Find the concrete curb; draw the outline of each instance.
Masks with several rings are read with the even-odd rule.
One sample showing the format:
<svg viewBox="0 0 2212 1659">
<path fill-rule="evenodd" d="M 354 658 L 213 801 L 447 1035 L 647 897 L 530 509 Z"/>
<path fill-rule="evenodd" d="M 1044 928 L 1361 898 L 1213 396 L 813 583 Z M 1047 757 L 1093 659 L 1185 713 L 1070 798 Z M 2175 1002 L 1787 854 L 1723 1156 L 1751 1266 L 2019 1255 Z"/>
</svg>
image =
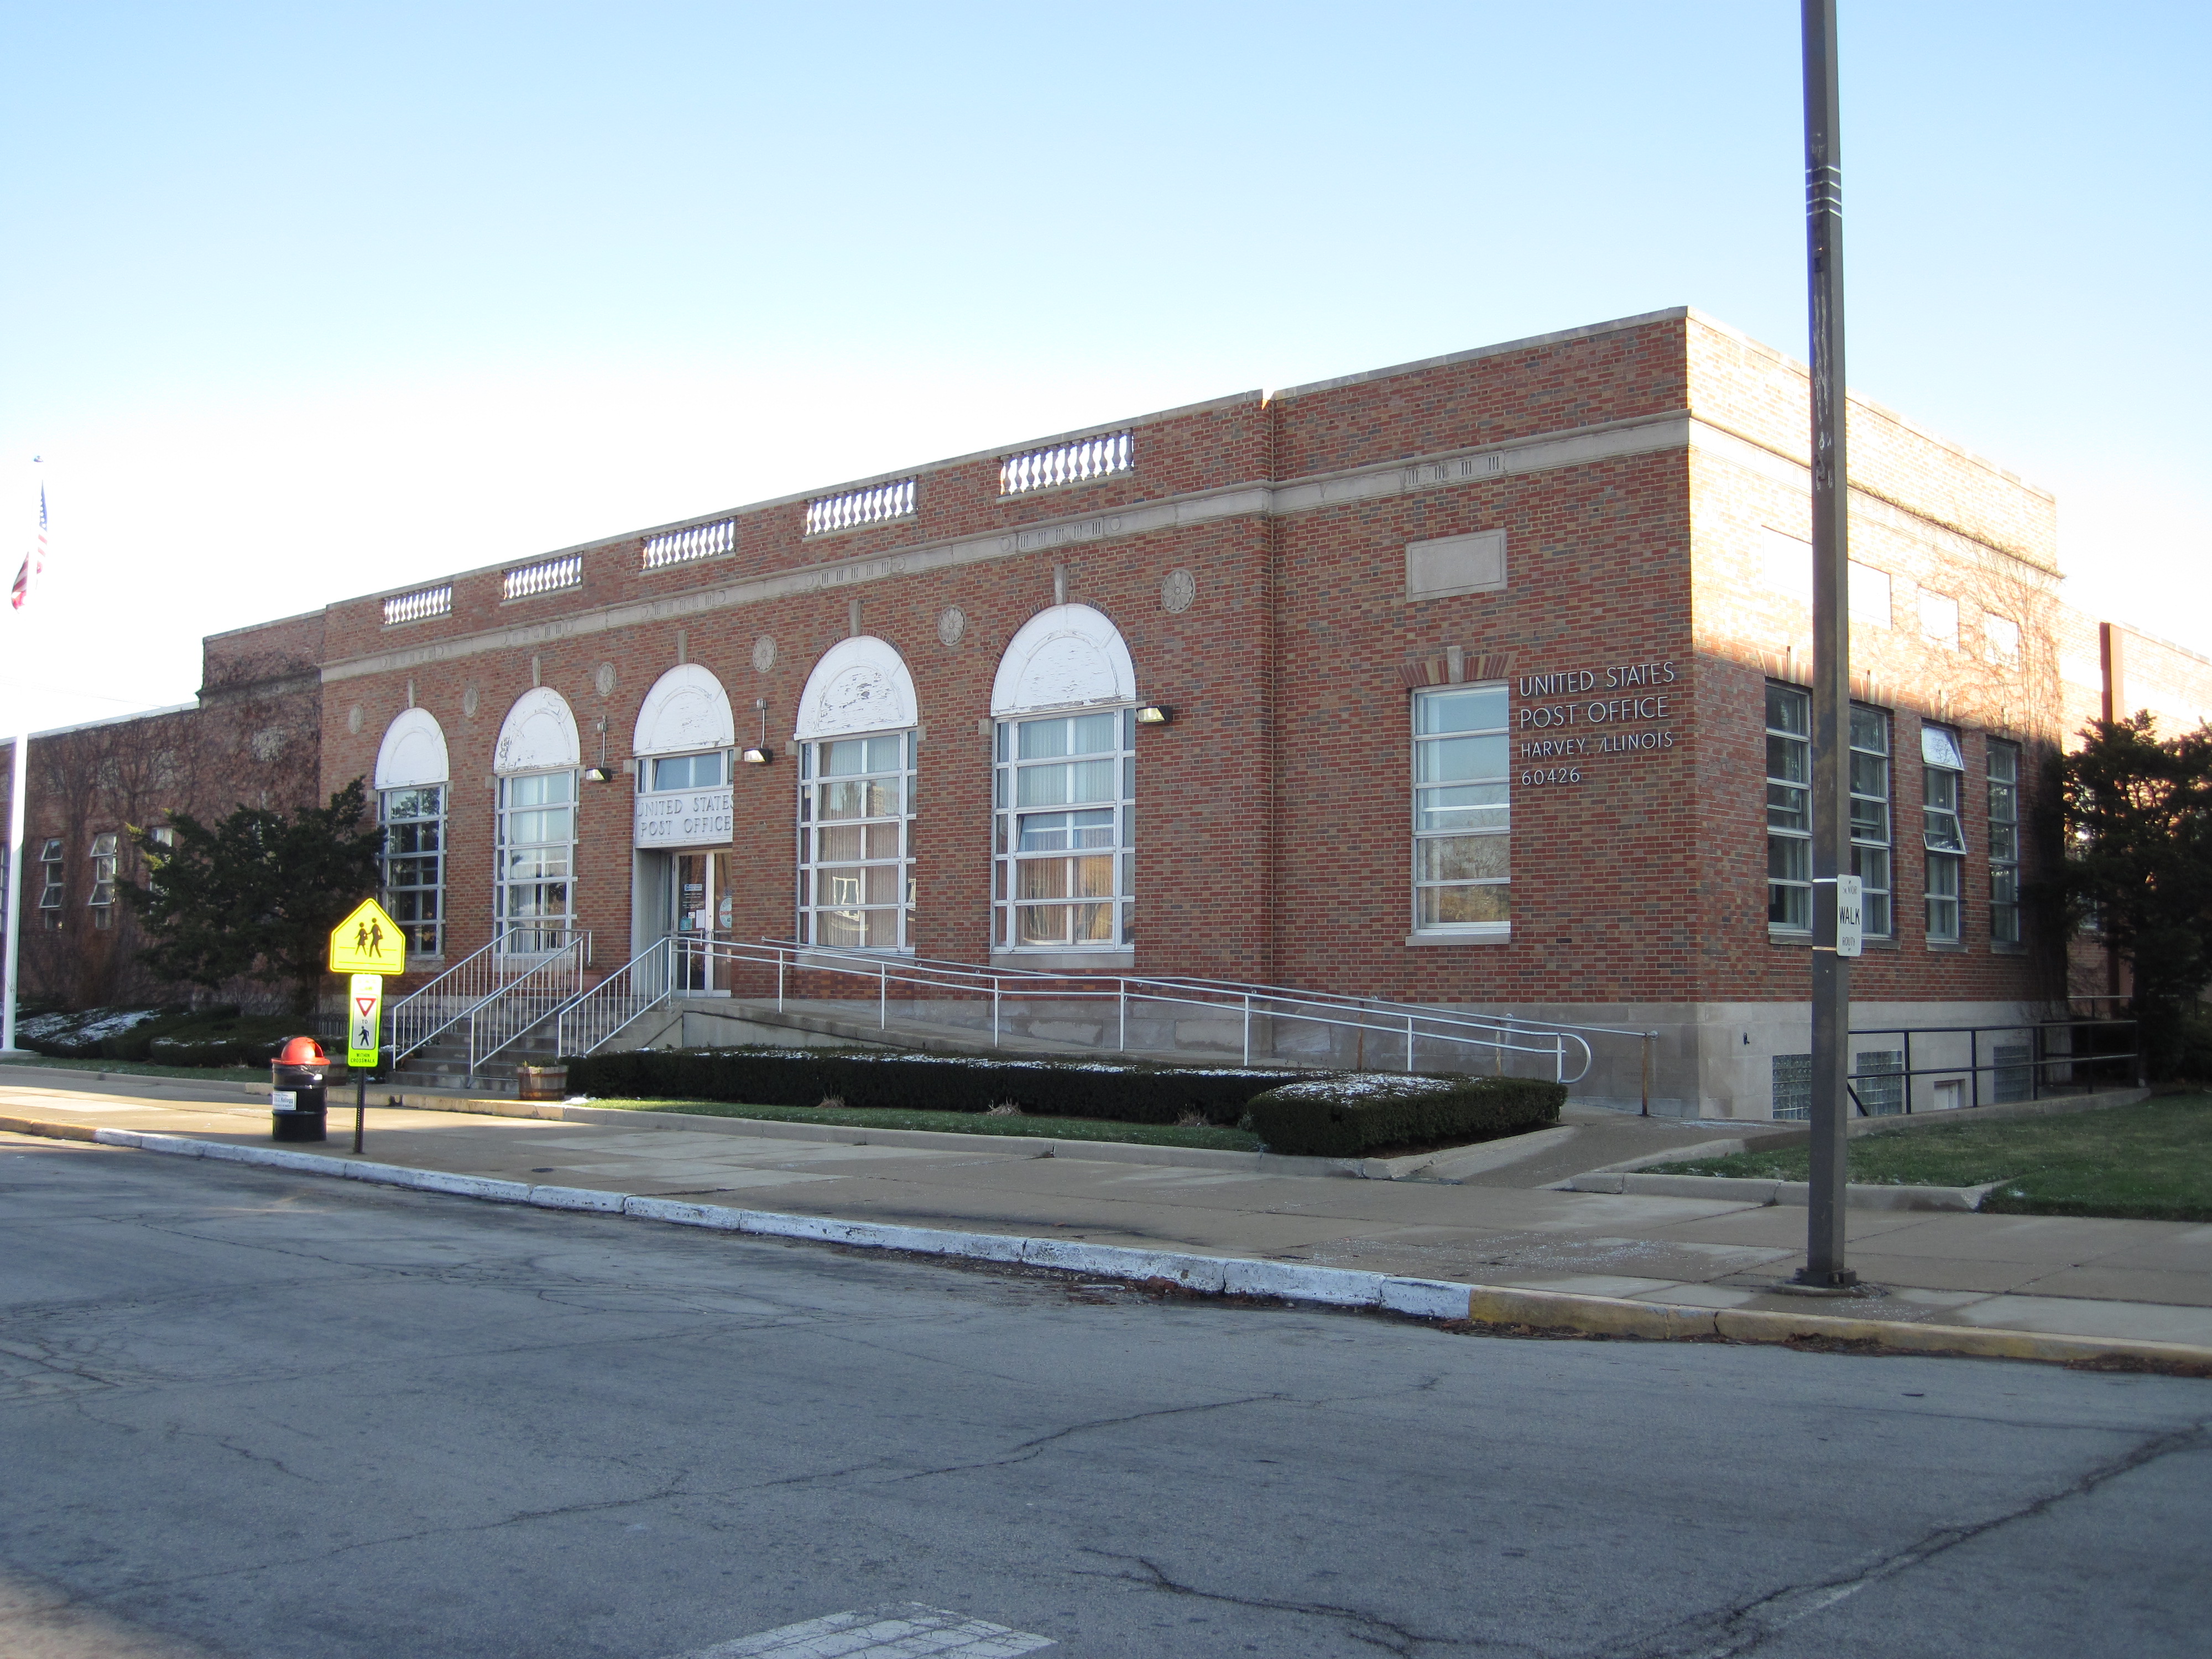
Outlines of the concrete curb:
<svg viewBox="0 0 2212 1659">
<path fill-rule="evenodd" d="M 1665 1196 L 1733 1201 L 1761 1206 L 1806 1206 L 1809 1201 L 1809 1182 L 1757 1178 L 1604 1172 L 1591 1172 L 1554 1184 L 1555 1189 L 1586 1193 Z M 1984 1195 L 2004 1182 L 1962 1188 L 1850 1183 L 1844 1188 L 1847 1208 L 1882 1211 L 1975 1212 Z"/>
<path fill-rule="evenodd" d="M 676 1200 L 503 1181 L 156 1133 L 0 1117 L 2 1131 L 342 1178 L 454 1196 L 568 1212 L 591 1212 L 708 1230 L 953 1258 L 1012 1263 L 1144 1284 L 1166 1282 L 1197 1294 L 1246 1296 L 1386 1311 L 1417 1318 L 1659 1340 L 1717 1338 L 1748 1344 L 1808 1340 L 1869 1344 L 1895 1352 L 2056 1362 L 2119 1358 L 2212 1370 L 2212 1346 L 1857 1319 L 1823 1314 L 1721 1310 L 1413 1278 L 1273 1261 L 1219 1257 L 1011 1235 L 955 1231 L 729 1208 Z"/>
</svg>

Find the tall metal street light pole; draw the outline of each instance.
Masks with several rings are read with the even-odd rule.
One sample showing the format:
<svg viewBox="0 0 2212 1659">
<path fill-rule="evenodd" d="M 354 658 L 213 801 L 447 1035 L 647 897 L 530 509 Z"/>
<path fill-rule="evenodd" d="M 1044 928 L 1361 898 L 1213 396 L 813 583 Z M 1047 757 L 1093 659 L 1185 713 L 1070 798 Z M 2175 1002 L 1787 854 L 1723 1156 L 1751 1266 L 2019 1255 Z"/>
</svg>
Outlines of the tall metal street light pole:
<svg viewBox="0 0 2212 1659">
<path fill-rule="evenodd" d="M 1849 894 L 1849 718 L 1848 509 L 1837 38 L 1834 0 L 1802 0 L 1809 295 L 1813 558 L 1813 855 L 1814 889 L 1811 989 L 1811 1159 L 1807 1261 L 1796 1281 L 1812 1290 L 1841 1290 L 1856 1282 L 1846 1263 L 1845 1197 L 1850 963 L 1838 949 L 1838 902 Z M 1856 895 L 1849 895 L 1850 920 L 1856 921 Z"/>
</svg>

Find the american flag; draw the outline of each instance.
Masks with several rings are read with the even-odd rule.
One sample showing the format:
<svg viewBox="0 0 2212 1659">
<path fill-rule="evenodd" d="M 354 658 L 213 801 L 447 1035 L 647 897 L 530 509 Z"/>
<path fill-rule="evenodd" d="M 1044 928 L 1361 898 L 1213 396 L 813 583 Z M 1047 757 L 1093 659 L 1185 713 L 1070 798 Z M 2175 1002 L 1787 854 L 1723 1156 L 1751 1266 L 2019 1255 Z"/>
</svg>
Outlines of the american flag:
<svg viewBox="0 0 2212 1659">
<path fill-rule="evenodd" d="M 11 588 L 11 605 L 19 611 L 23 609 L 33 585 L 43 574 L 47 546 L 47 513 L 44 486 L 40 483 L 37 535 L 33 547 L 26 556 Z"/>
</svg>

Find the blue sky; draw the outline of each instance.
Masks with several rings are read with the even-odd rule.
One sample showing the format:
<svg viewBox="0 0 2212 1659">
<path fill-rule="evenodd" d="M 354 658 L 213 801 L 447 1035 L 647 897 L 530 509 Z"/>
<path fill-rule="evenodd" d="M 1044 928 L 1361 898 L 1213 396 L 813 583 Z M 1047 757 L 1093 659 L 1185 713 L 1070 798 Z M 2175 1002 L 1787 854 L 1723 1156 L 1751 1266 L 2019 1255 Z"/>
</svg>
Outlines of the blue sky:
<svg viewBox="0 0 2212 1659">
<path fill-rule="evenodd" d="M 1785 0 L 1545 5 L 27 5 L 8 3 L 0 174 L 10 255 L 0 266 L 0 459 L 47 456 L 58 550 L 39 628 L 11 630 L 0 661 L 0 716 L 52 725 L 190 698 L 200 635 L 356 593 L 1068 427 L 1687 302 L 1797 356 L 1805 351 L 1797 9 Z M 2056 491 L 2075 600 L 2212 652 L 2212 592 L 2200 167 L 2212 8 L 1842 2 L 1850 380 L 1855 387 Z"/>
</svg>

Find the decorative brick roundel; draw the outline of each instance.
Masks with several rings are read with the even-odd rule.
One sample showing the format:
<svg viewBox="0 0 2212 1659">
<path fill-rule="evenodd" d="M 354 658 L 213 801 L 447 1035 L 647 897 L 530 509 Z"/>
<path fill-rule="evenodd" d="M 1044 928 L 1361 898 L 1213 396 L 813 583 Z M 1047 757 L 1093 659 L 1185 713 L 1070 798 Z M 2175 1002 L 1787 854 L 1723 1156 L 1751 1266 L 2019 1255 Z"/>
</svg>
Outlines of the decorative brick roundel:
<svg viewBox="0 0 2212 1659">
<path fill-rule="evenodd" d="M 361 704 L 355 703 L 349 710 L 346 719 L 347 728 L 349 733 L 358 734 L 362 728 L 364 718 Z"/>
<path fill-rule="evenodd" d="M 612 663 L 603 663 L 598 667 L 593 682 L 601 698 L 611 697 L 617 684 L 617 670 Z"/>
<path fill-rule="evenodd" d="M 1170 571 L 1162 580 L 1160 592 L 1162 609 L 1171 614 L 1179 614 L 1188 611 L 1194 602 L 1197 588 L 1194 574 L 1186 568 Z"/>
<path fill-rule="evenodd" d="M 773 669 L 776 658 L 776 644 L 772 637 L 763 635 L 757 640 L 752 651 L 752 662 L 757 672 L 767 673 Z"/>
<path fill-rule="evenodd" d="M 475 718 L 480 706 L 479 694 L 475 685 L 470 684 L 465 690 L 462 700 L 462 708 L 465 718 Z"/>
<path fill-rule="evenodd" d="M 942 643 L 948 647 L 957 646 L 963 636 L 967 624 L 967 619 L 963 611 L 957 606 L 948 606 L 941 612 L 938 621 L 938 634 Z"/>
</svg>

